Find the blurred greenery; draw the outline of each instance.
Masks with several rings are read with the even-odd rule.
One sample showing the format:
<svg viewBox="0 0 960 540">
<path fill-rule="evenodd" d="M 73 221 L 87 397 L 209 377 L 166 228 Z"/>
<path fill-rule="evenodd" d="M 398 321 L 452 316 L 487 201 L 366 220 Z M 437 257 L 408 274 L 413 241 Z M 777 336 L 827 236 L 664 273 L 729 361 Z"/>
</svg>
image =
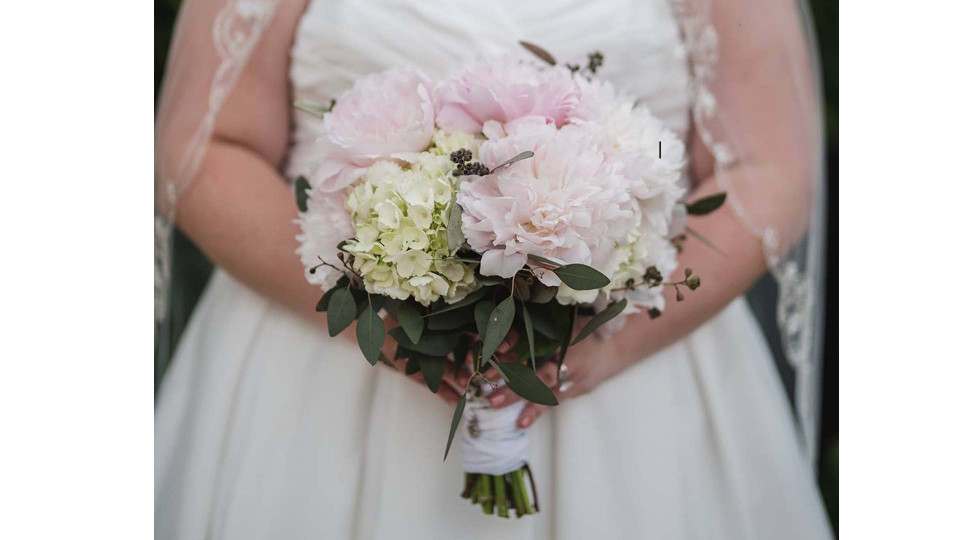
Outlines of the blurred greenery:
<svg viewBox="0 0 960 540">
<path fill-rule="evenodd" d="M 837 361 L 835 312 L 836 308 L 835 286 L 837 222 L 838 106 L 838 8 L 836 2 L 825 0 L 810 0 L 809 4 L 819 47 L 824 103 L 826 134 L 829 219 L 827 259 L 826 302 L 824 352 L 822 436 L 818 478 L 822 494 L 835 531 L 838 530 L 838 478 L 839 456 L 837 410 Z M 155 343 L 155 380 L 158 387 L 172 352 L 212 271 L 212 266 L 198 249 L 178 230 L 173 241 L 175 257 L 173 264 L 170 321 Z M 175 18 L 181 0 L 155 0 L 155 103 L 159 91 Z M 767 278 L 761 281 L 750 295 L 751 305 L 759 312 L 769 310 L 775 290 Z M 778 366 L 787 384 L 792 378 L 779 351 L 774 329 L 767 327 L 766 331 L 778 358 Z M 772 320 L 772 316 L 759 319 Z"/>
</svg>

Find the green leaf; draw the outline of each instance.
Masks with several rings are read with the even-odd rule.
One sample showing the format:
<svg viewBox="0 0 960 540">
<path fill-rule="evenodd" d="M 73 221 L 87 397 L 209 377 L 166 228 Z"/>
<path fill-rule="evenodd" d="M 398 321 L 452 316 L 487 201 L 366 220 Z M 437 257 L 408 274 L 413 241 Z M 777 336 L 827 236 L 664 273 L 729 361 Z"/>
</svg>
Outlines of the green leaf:
<svg viewBox="0 0 960 540">
<path fill-rule="evenodd" d="M 701 216 L 706 215 L 716 210 L 722 206 L 726 199 L 726 195 L 725 191 L 720 193 L 716 194 L 699 199 L 691 203 L 686 204 L 686 210 L 689 215 Z"/>
<path fill-rule="evenodd" d="M 295 100 L 293 103 L 294 108 L 322 118 L 325 113 L 330 111 L 331 106 L 327 104 L 306 100 Z"/>
<path fill-rule="evenodd" d="M 462 230 L 462 208 L 457 204 L 455 200 L 451 200 L 450 205 L 450 211 L 448 219 L 446 235 L 447 245 L 450 253 L 455 253 L 466 239 Z"/>
<path fill-rule="evenodd" d="M 551 66 L 556 65 L 556 61 L 551 54 L 542 48 L 534 44 L 520 40 L 519 44 L 536 56 Z"/>
<path fill-rule="evenodd" d="M 459 335 L 453 334 L 426 334 L 421 336 L 419 342 L 413 343 L 402 328 L 398 327 L 390 330 L 389 333 L 403 348 L 419 353 L 422 355 L 444 357 L 452 351 L 459 340 Z"/>
<path fill-rule="evenodd" d="M 411 356 L 407 361 L 405 368 L 405 374 L 408 376 L 412 375 L 420 371 L 421 369 L 418 356 Z"/>
<path fill-rule="evenodd" d="M 373 308 L 373 306 L 368 305 L 363 311 L 358 319 L 357 332 L 357 339 L 361 350 L 367 360 L 371 365 L 375 365 L 379 359 L 386 335 L 386 330 L 384 322 Z"/>
<path fill-rule="evenodd" d="M 468 323 L 473 322 L 474 318 L 473 310 L 468 307 L 454 310 L 441 317 L 432 317 L 428 319 L 428 328 L 431 330 L 451 330 L 456 329 Z"/>
<path fill-rule="evenodd" d="M 304 176 L 298 176 L 295 181 L 295 190 L 296 202 L 299 212 L 307 212 L 307 203 L 309 196 L 307 192 L 310 188 L 310 184 Z"/>
<path fill-rule="evenodd" d="M 507 374 L 503 371 L 501 365 L 497 362 L 490 358 L 488 361 L 494 368 L 505 382 L 509 383 L 509 378 Z"/>
<path fill-rule="evenodd" d="M 526 279 L 521 278 L 515 280 L 514 284 L 515 290 L 515 294 L 520 300 L 525 302 L 529 300 L 531 295 L 531 286 L 527 284 Z"/>
<path fill-rule="evenodd" d="M 323 312 L 327 311 L 330 301 L 331 296 L 332 298 L 333 293 L 341 287 L 335 287 L 326 291 L 318 302 L 316 306 L 316 312 Z"/>
<path fill-rule="evenodd" d="M 564 360 L 572 338 L 572 334 L 577 314 L 577 307 L 575 304 L 572 308 L 568 308 L 567 317 L 563 340 L 560 349 L 559 355 L 557 359 L 557 364 L 558 372 Z"/>
<path fill-rule="evenodd" d="M 418 359 L 425 381 L 430 390 L 435 394 L 439 389 L 443 375 L 446 361 L 444 357 L 427 356 L 420 356 Z"/>
<path fill-rule="evenodd" d="M 493 301 L 485 300 L 477 304 L 474 311 L 475 317 L 475 321 L 478 331 L 478 335 L 482 337 L 486 335 L 487 324 L 494 307 Z"/>
<path fill-rule="evenodd" d="M 461 300 L 438 310 L 431 312 L 423 317 L 427 317 L 454 310 L 470 305 L 481 299 L 485 295 L 487 291 L 479 289 L 472 292 Z"/>
<path fill-rule="evenodd" d="M 557 267 L 562 266 L 562 265 L 545 257 L 540 256 L 532 254 L 528 255 L 528 260 L 532 260 L 541 264 Z"/>
<path fill-rule="evenodd" d="M 627 299 L 625 298 L 617 302 L 609 305 L 603 310 L 594 316 L 586 325 L 577 336 L 569 345 L 577 344 L 601 326 L 615 317 L 623 311 L 627 304 Z"/>
<path fill-rule="evenodd" d="M 526 159 L 534 157 L 534 152 L 528 150 L 522 152 L 502 163 L 493 168 L 490 172 L 490 175 L 498 169 L 509 166 L 516 162 Z"/>
<path fill-rule="evenodd" d="M 557 398 L 550 389 L 541 381 L 532 368 L 517 362 L 501 363 L 500 368 L 509 378 L 507 382 L 508 387 L 521 397 L 532 402 L 547 405 L 558 405 Z"/>
<path fill-rule="evenodd" d="M 521 303 L 522 313 L 524 325 L 526 332 L 526 336 L 528 343 L 529 350 L 532 367 L 536 370 L 536 365 L 534 333 L 534 327 L 528 310 L 525 303 Z"/>
<path fill-rule="evenodd" d="M 527 307 L 534 329 L 545 336 L 552 339 L 560 340 L 562 335 L 562 325 L 558 323 L 555 313 L 557 306 L 551 305 L 531 305 Z M 565 323 L 565 321 L 559 321 Z"/>
<path fill-rule="evenodd" d="M 419 311 L 412 305 L 408 302 L 403 302 L 397 308 L 397 318 L 398 322 L 412 343 L 417 344 L 421 337 L 424 327 L 424 322 Z"/>
<path fill-rule="evenodd" d="M 343 287 L 335 290 L 331 297 L 327 312 L 329 335 L 332 337 L 337 335 L 345 329 L 352 323 L 356 316 L 356 303 L 348 287 Z"/>
<path fill-rule="evenodd" d="M 555 274 L 570 288 L 576 290 L 590 290 L 602 288 L 611 282 L 604 274 L 593 268 L 583 264 L 575 263 L 562 266 L 554 270 Z"/>
<path fill-rule="evenodd" d="M 498 276 L 484 276 L 479 274 L 476 276 L 479 283 L 485 287 L 489 287 L 505 285 L 505 279 Z"/>
<path fill-rule="evenodd" d="M 491 358 L 508 333 L 512 325 L 515 314 L 515 299 L 511 296 L 502 301 L 491 313 L 483 335 L 482 358 Z"/>
<path fill-rule="evenodd" d="M 536 304 L 545 304 L 554 298 L 558 290 L 558 287 L 549 287 L 544 285 L 538 281 L 535 281 L 533 286 L 531 287 L 530 302 Z"/>
<path fill-rule="evenodd" d="M 454 350 L 454 374 L 458 374 L 465 363 L 470 344 L 468 336 L 463 335 Z"/>
<path fill-rule="evenodd" d="M 466 392 L 460 398 L 454 412 L 444 455 L 444 462 L 447 457 L 450 448 L 455 435 L 465 407 L 466 399 Z"/>
</svg>

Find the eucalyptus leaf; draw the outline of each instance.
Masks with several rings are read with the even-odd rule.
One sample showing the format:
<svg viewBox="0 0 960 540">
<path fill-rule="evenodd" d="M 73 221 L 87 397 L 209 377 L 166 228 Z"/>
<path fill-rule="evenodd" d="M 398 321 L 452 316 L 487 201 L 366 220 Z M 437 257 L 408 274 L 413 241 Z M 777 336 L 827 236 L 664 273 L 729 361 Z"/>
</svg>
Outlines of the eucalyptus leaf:
<svg viewBox="0 0 960 540">
<path fill-rule="evenodd" d="M 335 287 L 326 291 L 322 296 L 318 302 L 316 309 L 317 312 L 323 312 L 327 311 L 330 301 L 331 296 L 332 298 L 333 292 L 342 287 Z"/>
<path fill-rule="evenodd" d="M 556 65 L 556 60 L 551 54 L 544 49 L 532 43 L 520 40 L 519 44 L 536 56 L 551 66 Z"/>
<path fill-rule="evenodd" d="M 442 357 L 428 356 L 422 356 L 418 358 L 421 370 L 425 381 L 430 390 L 434 393 L 438 392 L 445 368 L 446 359 Z"/>
<path fill-rule="evenodd" d="M 407 361 L 405 368 L 405 373 L 407 376 L 412 375 L 420 371 L 421 367 L 419 361 L 420 356 L 411 356 Z"/>
<path fill-rule="evenodd" d="M 451 200 L 450 205 L 450 211 L 448 219 L 446 235 L 447 245 L 451 253 L 455 253 L 465 240 L 464 234 L 462 230 L 462 208 L 457 204 L 455 200 Z"/>
<path fill-rule="evenodd" d="M 509 377 L 502 369 L 500 364 L 491 358 L 488 362 L 495 370 L 505 382 L 509 383 Z"/>
<path fill-rule="evenodd" d="M 604 324 L 618 315 L 623 311 L 627 304 L 627 299 L 625 298 L 609 305 L 603 310 L 595 315 L 585 326 L 573 341 L 569 345 L 575 345 L 581 341 Z"/>
<path fill-rule="evenodd" d="M 557 397 L 553 393 L 539 378 L 534 370 L 530 367 L 518 362 L 501 363 L 500 368 L 510 379 L 505 379 L 509 388 L 515 392 L 520 397 L 532 402 L 547 405 L 558 405 Z"/>
<path fill-rule="evenodd" d="M 478 335 L 482 338 L 486 335 L 487 323 L 494 308 L 493 301 L 485 300 L 477 304 L 474 311 L 476 324 L 478 331 Z"/>
<path fill-rule="evenodd" d="M 568 308 L 567 315 L 566 325 L 564 330 L 563 339 L 557 359 L 557 364 L 558 372 L 564 360 L 572 338 L 572 334 L 577 314 L 577 307 L 575 304 L 572 308 Z"/>
<path fill-rule="evenodd" d="M 463 335 L 454 350 L 454 374 L 459 374 L 466 360 L 470 345 L 468 336 Z"/>
<path fill-rule="evenodd" d="M 533 324 L 528 310 L 525 303 L 521 303 L 522 313 L 526 336 L 528 343 L 530 358 L 533 369 L 536 369 L 535 345 Z"/>
<path fill-rule="evenodd" d="M 497 170 L 511 165 L 516 162 L 531 158 L 534 156 L 534 152 L 528 150 L 522 152 L 502 163 L 493 168 L 490 172 L 490 175 Z"/>
<path fill-rule="evenodd" d="M 711 196 L 704 197 L 686 205 L 688 215 L 701 216 L 706 215 L 720 208 L 725 201 L 726 197 L 725 191 Z"/>
<path fill-rule="evenodd" d="M 413 343 L 402 328 L 398 327 L 390 330 L 389 334 L 397 341 L 400 346 L 423 355 L 444 357 L 452 351 L 459 340 L 458 334 L 423 334 L 418 343 Z"/>
<path fill-rule="evenodd" d="M 430 317 L 434 315 L 451 311 L 470 305 L 478 301 L 488 292 L 482 289 L 479 289 L 468 294 L 466 297 L 459 301 L 425 315 L 423 317 Z"/>
<path fill-rule="evenodd" d="M 293 103 L 294 108 L 316 116 L 321 117 L 331 109 L 330 105 L 308 100 L 295 100 Z"/>
<path fill-rule="evenodd" d="M 562 338 L 562 328 L 565 323 L 565 318 L 562 322 L 563 324 L 558 324 L 558 319 L 555 315 L 556 306 L 550 305 L 529 305 L 527 307 L 534 329 L 545 336 L 552 339 L 559 340 Z"/>
<path fill-rule="evenodd" d="M 352 323 L 356 316 L 356 303 L 353 296 L 348 287 L 343 287 L 335 290 L 331 297 L 327 311 L 328 327 L 329 335 L 332 337 L 337 335 L 345 329 Z"/>
<path fill-rule="evenodd" d="M 558 289 L 557 287 L 550 287 L 544 285 L 538 281 L 535 281 L 531 289 L 529 302 L 537 304 L 544 304 L 550 301 L 556 296 Z"/>
<path fill-rule="evenodd" d="M 541 264 L 557 267 L 562 266 L 558 263 L 547 258 L 537 255 L 531 254 L 527 256 L 529 260 L 532 260 Z"/>
<path fill-rule="evenodd" d="M 466 393 L 461 395 L 461 396 L 456 406 L 452 420 L 444 455 L 444 462 L 447 457 L 451 445 L 454 438 L 466 404 Z"/>
<path fill-rule="evenodd" d="M 512 325 L 515 314 L 515 301 L 513 297 L 509 296 L 498 305 L 491 313 L 484 332 L 482 333 L 483 339 L 482 356 L 484 359 L 491 358 L 508 333 Z"/>
<path fill-rule="evenodd" d="M 452 330 L 474 321 L 474 312 L 469 306 L 448 312 L 443 317 L 432 317 L 426 320 L 429 321 L 427 325 L 430 330 Z"/>
<path fill-rule="evenodd" d="M 357 338 L 360 349 L 367 360 L 371 365 L 375 365 L 379 359 L 386 335 L 386 329 L 383 321 L 370 304 L 363 311 L 358 319 L 357 330 Z"/>
<path fill-rule="evenodd" d="M 478 275 L 477 278 L 479 283 L 486 287 L 504 285 L 505 281 L 504 279 L 497 276 L 488 276 Z"/>
<path fill-rule="evenodd" d="M 419 343 L 424 327 L 424 322 L 419 311 L 412 305 L 408 302 L 402 302 L 397 308 L 397 320 L 412 343 Z"/>
<path fill-rule="evenodd" d="M 516 279 L 514 283 L 515 291 L 516 296 L 522 301 L 529 301 L 531 294 L 531 286 L 527 283 L 526 279 L 520 278 L 522 279 Z"/>
<path fill-rule="evenodd" d="M 303 176 L 298 176 L 295 181 L 295 190 L 296 202 L 299 212 L 307 212 L 307 202 L 309 198 L 308 190 L 310 189 L 310 185 L 307 179 Z"/>
<path fill-rule="evenodd" d="M 557 267 L 554 272 L 569 288 L 576 290 L 589 290 L 598 289 L 604 287 L 610 283 L 609 278 L 597 270 L 587 265 L 577 263 Z"/>
</svg>

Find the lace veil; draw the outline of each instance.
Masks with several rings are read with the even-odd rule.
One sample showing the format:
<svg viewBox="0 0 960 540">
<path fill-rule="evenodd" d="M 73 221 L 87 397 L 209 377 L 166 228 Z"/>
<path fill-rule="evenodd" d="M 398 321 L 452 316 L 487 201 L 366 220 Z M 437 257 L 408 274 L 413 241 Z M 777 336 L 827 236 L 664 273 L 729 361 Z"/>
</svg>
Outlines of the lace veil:
<svg viewBox="0 0 960 540">
<path fill-rule="evenodd" d="M 822 116 L 812 29 L 804 0 L 723 0 L 723 10 L 709 0 L 670 0 L 684 38 L 684 51 L 692 73 L 691 114 L 699 138 L 711 156 L 713 172 L 740 222 L 762 245 L 767 267 L 778 283 L 777 320 L 785 355 L 795 371 L 795 406 L 802 435 L 810 461 L 816 460 L 820 397 L 823 254 L 825 224 Z M 156 126 L 155 299 L 157 330 L 162 332 L 167 317 L 172 255 L 172 235 L 177 199 L 192 183 L 202 162 L 219 113 L 257 46 L 269 31 L 276 11 L 303 7 L 278 0 L 185 0 L 180 12 L 164 80 Z M 752 74 L 772 70 L 778 82 L 744 93 Z M 752 37 L 758 33 L 771 37 L 778 46 L 757 48 Z M 753 125 L 765 125 L 763 137 L 751 136 Z"/>
</svg>

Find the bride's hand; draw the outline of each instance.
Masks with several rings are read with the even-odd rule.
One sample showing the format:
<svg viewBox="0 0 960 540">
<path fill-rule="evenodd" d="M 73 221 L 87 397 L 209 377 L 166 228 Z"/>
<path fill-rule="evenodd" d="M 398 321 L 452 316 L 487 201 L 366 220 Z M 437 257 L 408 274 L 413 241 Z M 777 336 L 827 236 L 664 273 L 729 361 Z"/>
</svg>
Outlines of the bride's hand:
<svg viewBox="0 0 960 540">
<path fill-rule="evenodd" d="M 567 369 L 566 380 L 573 383 L 564 393 L 558 392 L 558 365 L 554 362 L 547 362 L 537 368 L 537 372 L 541 380 L 553 390 L 560 402 L 587 393 L 604 381 L 618 373 L 632 363 L 627 355 L 623 354 L 616 339 L 601 339 L 593 335 L 569 349 L 563 364 Z M 505 385 L 500 385 L 498 389 L 490 394 L 489 401 L 493 408 L 502 408 L 522 399 Z M 528 402 L 517 419 L 517 428 L 528 428 L 549 406 Z"/>
</svg>

